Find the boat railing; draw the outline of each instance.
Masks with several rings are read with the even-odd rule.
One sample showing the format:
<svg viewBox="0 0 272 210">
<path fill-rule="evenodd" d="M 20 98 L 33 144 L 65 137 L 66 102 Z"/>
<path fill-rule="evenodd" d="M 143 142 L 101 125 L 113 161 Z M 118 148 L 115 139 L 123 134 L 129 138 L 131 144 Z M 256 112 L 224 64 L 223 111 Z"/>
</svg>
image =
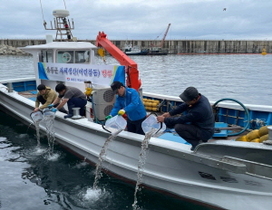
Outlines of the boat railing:
<svg viewBox="0 0 272 210">
<path fill-rule="evenodd" d="M 234 157 L 230 156 L 224 156 L 222 159 L 222 161 L 230 164 L 244 164 L 246 167 L 246 174 L 250 174 L 252 176 L 261 177 L 259 178 L 264 178 L 272 180 L 272 176 L 271 172 L 272 168 L 272 165 L 265 164 L 257 162 L 247 160 Z"/>
</svg>

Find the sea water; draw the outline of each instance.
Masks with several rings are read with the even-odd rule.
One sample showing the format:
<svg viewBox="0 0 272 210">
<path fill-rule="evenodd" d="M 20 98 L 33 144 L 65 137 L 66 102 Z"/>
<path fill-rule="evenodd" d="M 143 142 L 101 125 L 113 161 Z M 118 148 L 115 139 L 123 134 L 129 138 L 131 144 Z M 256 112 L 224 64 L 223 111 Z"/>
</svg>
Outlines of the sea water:
<svg viewBox="0 0 272 210">
<path fill-rule="evenodd" d="M 223 98 L 233 98 L 245 104 L 252 104 L 271 105 L 272 87 L 271 79 L 272 77 L 272 54 L 268 54 L 264 56 L 260 54 L 227 54 L 203 55 L 178 55 L 156 56 L 130 56 L 138 65 L 142 82 L 142 88 L 144 92 L 150 92 L 174 96 L 179 96 L 182 91 L 189 86 L 194 86 L 211 101 L 216 101 Z M 1 79 L 21 78 L 25 77 L 34 76 L 32 58 L 31 56 L 0 56 L 0 62 L 1 66 L 0 71 Z M 117 64 L 117 62 L 110 56 L 106 56 L 106 64 Z M 103 60 L 97 57 L 95 62 L 103 64 Z"/>
<path fill-rule="evenodd" d="M 92 189 L 94 181 L 96 168 L 88 164 L 56 145 L 54 151 L 60 156 L 54 161 L 49 160 L 44 152 L 37 152 L 37 138 L 35 130 L 29 128 L 0 110 L 0 159 L 1 163 L 0 184 L 0 210 L 17 210 L 26 209 L 30 210 L 65 209 L 119 210 L 132 209 L 132 204 L 134 200 L 135 185 L 118 180 L 111 176 L 105 175 L 99 180 L 99 190 Z M 184 55 L 168 55 L 166 56 L 130 56 L 138 63 L 144 91 L 177 96 L 188 86 L 196 86 L 202 94 L 206 95 L 211 100 L 216 100 L 227 97 L 236 99 L 244 103 L 271 105 L 272 88 L 271 77 L 272 55 Z M 142 188 L 137 194 L 137 205 L 144 210 L 208 209 L 188 202 Z M 33 64 L 30 56 L 0 56 L 1 70 L 0 68 L 1 79 L 21 78 L 35 75 L 32 71 Z M 48 148 L 46 136 L 41 136 L 41 148 Z M 108 64 L 116 64 L 111 57 L 107 57 Z"/>
</svg>

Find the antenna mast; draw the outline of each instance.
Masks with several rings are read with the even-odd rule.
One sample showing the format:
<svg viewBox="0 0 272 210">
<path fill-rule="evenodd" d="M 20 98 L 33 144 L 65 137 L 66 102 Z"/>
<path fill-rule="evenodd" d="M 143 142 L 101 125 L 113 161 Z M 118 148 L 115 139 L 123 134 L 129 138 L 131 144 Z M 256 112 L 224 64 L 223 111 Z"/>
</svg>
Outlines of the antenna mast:
<svg viewBox="0 0 272 210">
<path fill-rule="evenodd" d="M 65 9 L 67 9 L 65 0 L 63 0 L 64 5 Z"/>
<path fill-rule="evenodd" d="M 74 23 L 73 18 L 71 24 L 69 18 L 68 20 L 69 12 L 68 10 L 54 10 L 53 13 L 54 17 L 55 16 L 54 20 L 54 24 L 53 25 L 51 20 L 50 22 L 51 24 L 51 28 L 47 28 L 47 24 L 44 20 L 44 28 L 47 30 L 56 30 L 56 36 L 55 40 L 58 41 L 74 41 L 72 33 L 72 31 L 70 31 L 74 29 Z"/>
</svg>

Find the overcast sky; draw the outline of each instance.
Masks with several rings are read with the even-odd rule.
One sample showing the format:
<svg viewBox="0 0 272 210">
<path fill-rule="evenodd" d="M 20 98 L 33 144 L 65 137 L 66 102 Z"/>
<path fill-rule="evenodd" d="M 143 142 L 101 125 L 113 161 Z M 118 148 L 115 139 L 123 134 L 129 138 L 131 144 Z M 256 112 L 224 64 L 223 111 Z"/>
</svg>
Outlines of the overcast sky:
<svg viewBox="0 0 272 210">
<path fill-rule="evenodd" d="M 161 40 L 169 23 L 172 23 L 166 39 L 175 40 L 191 39 L 242 40 L 254 39 L 255 40 L 272 40 L 272 0 L 2 0 L 0 8 L 0 23 L 1 39 L 44 39 L 46 34 L 51 34 L 55 36 L 55 31 L 45 31 L 43 25 L 44 19 L 49 27 L 53 18 L 52 11 L 58 9 L 65 9 L 69 10 L 70 14 L 69 18 L 74 20 L 75 24 L 75 29 L 72 34 L 79 39 L 87 39 L 94 40 L 99 31 L 104 31 L 110 40 Z"/>
</svg>

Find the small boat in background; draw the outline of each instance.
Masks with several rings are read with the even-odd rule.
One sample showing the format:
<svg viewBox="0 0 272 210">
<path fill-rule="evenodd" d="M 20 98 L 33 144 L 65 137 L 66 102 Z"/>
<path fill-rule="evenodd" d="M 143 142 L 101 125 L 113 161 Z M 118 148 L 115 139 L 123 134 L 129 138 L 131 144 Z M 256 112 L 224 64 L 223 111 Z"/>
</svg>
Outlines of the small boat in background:
<svg viewBox="0 0 272 210">
<path fill-rule="evenodd" d="M 127 55 L 166 55 L 168 54 L 168 50 L 167 48 L 163 48 L 164 46 L 165 39 L 169 30 L 171 23 L 169 23 L 167 28 L 161 41 L 158 46 L 153 43 L 151 43 L 151 46 L 147 48 L 143 49 L 142 48 L 138 46 L 134 46 L 130 43 L 125 43 L 125 47 L 123 48 L 123 52 Z"/>
<path fill-rule="evenodd" d="M 163 48 L 159 47 L 152 47 L 148 49 L 148 55 L 167 55 L 168 53 L 168 49 Z"/>
<path fill-rule="evenodd" d="M 124 48 L 123 51 L 126 55 L 146 55 L 150 52 L 149 51 L 148 49 L 142 49 L 138 46 L 132 46 L 132 44 L 128 44 L 126 43 Z"/>
<path fill-rule="evenodd" d="M 147 49 L 149 50 L 148 55 L 167 55 L 168 53 L 168 49 L 164 48 L 163 49 L 164 45 L 165 39 L 168 33 L 169 29 L 171 25 L 171 23 L 169 23 L 162 39 L 159 45 L 157 46 L 156 47 L 153 43 L 152 46 L 149 48 Z"/>
</svg>

